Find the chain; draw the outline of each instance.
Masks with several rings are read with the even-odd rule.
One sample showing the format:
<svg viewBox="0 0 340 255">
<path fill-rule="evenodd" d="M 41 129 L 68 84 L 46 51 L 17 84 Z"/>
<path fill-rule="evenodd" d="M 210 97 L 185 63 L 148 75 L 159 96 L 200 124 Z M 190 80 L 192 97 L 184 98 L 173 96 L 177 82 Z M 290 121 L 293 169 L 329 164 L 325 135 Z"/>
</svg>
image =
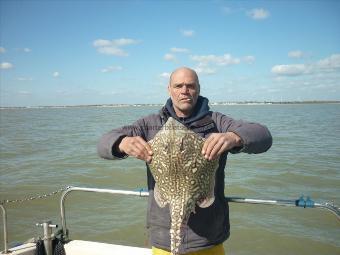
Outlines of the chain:
<svg viewBox="0 0 340 255">
<path fill-rule="evenodd" d="M 21 199 L 5 200 L 0 201 L 0 204 L 5 205 L 3 204 L 12 203 L 23 203 L 25 202 L 34 200 L 39 199 L 44 199 L 54 195 L 62 192 L 65 191 L 71 187 L 72 186 L 67 186 L 62 188 L 61 188 L 58 190 L 54 191 L 50 193 L 44 194 L 38 194 L 34 196 L 32 196 L 25 198 Z"/>
</svg>

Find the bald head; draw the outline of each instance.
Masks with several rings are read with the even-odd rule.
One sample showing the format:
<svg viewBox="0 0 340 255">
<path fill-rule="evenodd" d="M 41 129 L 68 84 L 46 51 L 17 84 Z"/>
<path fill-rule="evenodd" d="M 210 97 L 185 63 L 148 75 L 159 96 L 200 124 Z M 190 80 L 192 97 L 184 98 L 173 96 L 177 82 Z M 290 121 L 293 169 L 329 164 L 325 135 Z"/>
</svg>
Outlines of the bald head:
<svg viewBox="0 0 340 255">
<path fill-rule="evenodd" d="M 173 82 L 174 77 L 181 76 L 193 76 L 195 78 L 197 86 L 199 87 L 200 86 L 198 76 L 196 72 L 194 70 L 187 67 L 181 67 L 176 69 L 171 73 L 170 78 L 169 84 L 172 84 Z"/>
</svg>

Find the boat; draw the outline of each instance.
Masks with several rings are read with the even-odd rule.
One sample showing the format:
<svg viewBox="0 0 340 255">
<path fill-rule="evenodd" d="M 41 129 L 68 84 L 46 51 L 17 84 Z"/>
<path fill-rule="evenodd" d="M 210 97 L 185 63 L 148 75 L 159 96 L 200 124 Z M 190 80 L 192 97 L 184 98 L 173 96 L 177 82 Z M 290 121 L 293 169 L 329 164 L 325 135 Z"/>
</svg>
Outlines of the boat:
<svg viewBox="0 0 340 255">
<path fill-rule="evenodd" d="M 99 250 L 101 255 L 151 255 L 152 253 L 150 248 L 121 245 L 81 240 L 69 240 L 69 231 L 66 222 L 66 214 L 65 201 L 71 192 L 85 192 L 106 193 L 116 195 L 123 195 L 145 197 L 149 195 L 148 191 L 141 189 L 132 191 L 130 190 L 103 189 L 80 187 L 66 187 L 61 189 L 62 193 L 60 200 L 60 209 L 61 227 L 59 228 L 50 221 L 46 221 L 42 223 L 37 223 L 37 226 L 43 227 L 43 239 L 33 238 L 23 244 L 10 248 L 8 246 L 8 233 L 6 203 L 13 202 L 8 200 L 0 201 L 0 206 L 2 210 L 4 237 L 4 249 L 0 254 L 23 255 L 34 255 L 38 254 L 55 255 L 83 255 L 98 254 Z M 311 208 L 318 208 L 327 210 L 333 213 L 340 222 L 340 208 L 332 203 L 328 202 L 314 202 L 311 198 L 302 196 L 297 199 L 290 200 L 284 199 L 259 199 L 239 197 L 226 197 L 226 202 L 271 205 L 296 207 Z M 37 198 L 42 198 L 47 197 L 43 195 Z M 55 191 L 50 194 L 55 194 L 59 191 Z"/>
</svg>

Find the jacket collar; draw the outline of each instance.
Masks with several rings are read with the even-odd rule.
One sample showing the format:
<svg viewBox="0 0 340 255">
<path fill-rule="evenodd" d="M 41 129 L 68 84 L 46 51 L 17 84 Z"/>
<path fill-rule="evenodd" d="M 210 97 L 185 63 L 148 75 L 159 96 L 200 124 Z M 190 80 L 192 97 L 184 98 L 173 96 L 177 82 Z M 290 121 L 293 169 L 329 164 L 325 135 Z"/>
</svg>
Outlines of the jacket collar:
<svg viewBox="0 0 340 255">
<path fill-rule="evenodd" d="M 173 107 L 173 104 L 171 98 L 168 99 L 165 106 L 162 110 L 166 112 L 167 117 L 166 120 L 169 116 L 174 118 L 185 125 L 188 126 L 193 123 L 201 119 L 210 113 L 209 109 L 210 109 L 208 104 L 209 100 L 203 96 L 199 96 L 196 104 L 191 115 L 189 117 L 183 118 L 177 116 Z"/>
<path fill-rule="evenodd" d="M 169 117 L 172 117 L 197 133 L 204 133 L 210 130 L 215 129 L 216 133 L 216 126 L 211 117 L 212 113 L 209 109 L 208 101 L 209 102 L 207 98 L 199 96 L 195 107 L 192 114 L 188 118 L 183 118 L 177 117 L 173 108 L 172 102 L 170 98 L 167 101 L 166 105 L 161 109 L 160 114 L 163 125 Z"/>
</svg>

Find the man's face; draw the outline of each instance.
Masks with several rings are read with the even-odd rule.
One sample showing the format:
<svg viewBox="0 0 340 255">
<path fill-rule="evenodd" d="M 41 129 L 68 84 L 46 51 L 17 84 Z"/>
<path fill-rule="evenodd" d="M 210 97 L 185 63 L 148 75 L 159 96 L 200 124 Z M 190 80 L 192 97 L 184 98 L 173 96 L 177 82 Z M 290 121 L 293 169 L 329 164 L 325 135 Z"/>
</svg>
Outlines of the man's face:
<svg viewBox="0 0 340 255">
<path fill-rule="evenodd" d="M 173 106 L 177 116 L 180 117 L 189 117 L 196 104 L 199 93 L 200 88 L 198 83 L 197 76 L 191 70 L 185 69 L 181 69 L 173 73 L 168 87 L 168 91 L 173 103 Z"/>
</svg>

